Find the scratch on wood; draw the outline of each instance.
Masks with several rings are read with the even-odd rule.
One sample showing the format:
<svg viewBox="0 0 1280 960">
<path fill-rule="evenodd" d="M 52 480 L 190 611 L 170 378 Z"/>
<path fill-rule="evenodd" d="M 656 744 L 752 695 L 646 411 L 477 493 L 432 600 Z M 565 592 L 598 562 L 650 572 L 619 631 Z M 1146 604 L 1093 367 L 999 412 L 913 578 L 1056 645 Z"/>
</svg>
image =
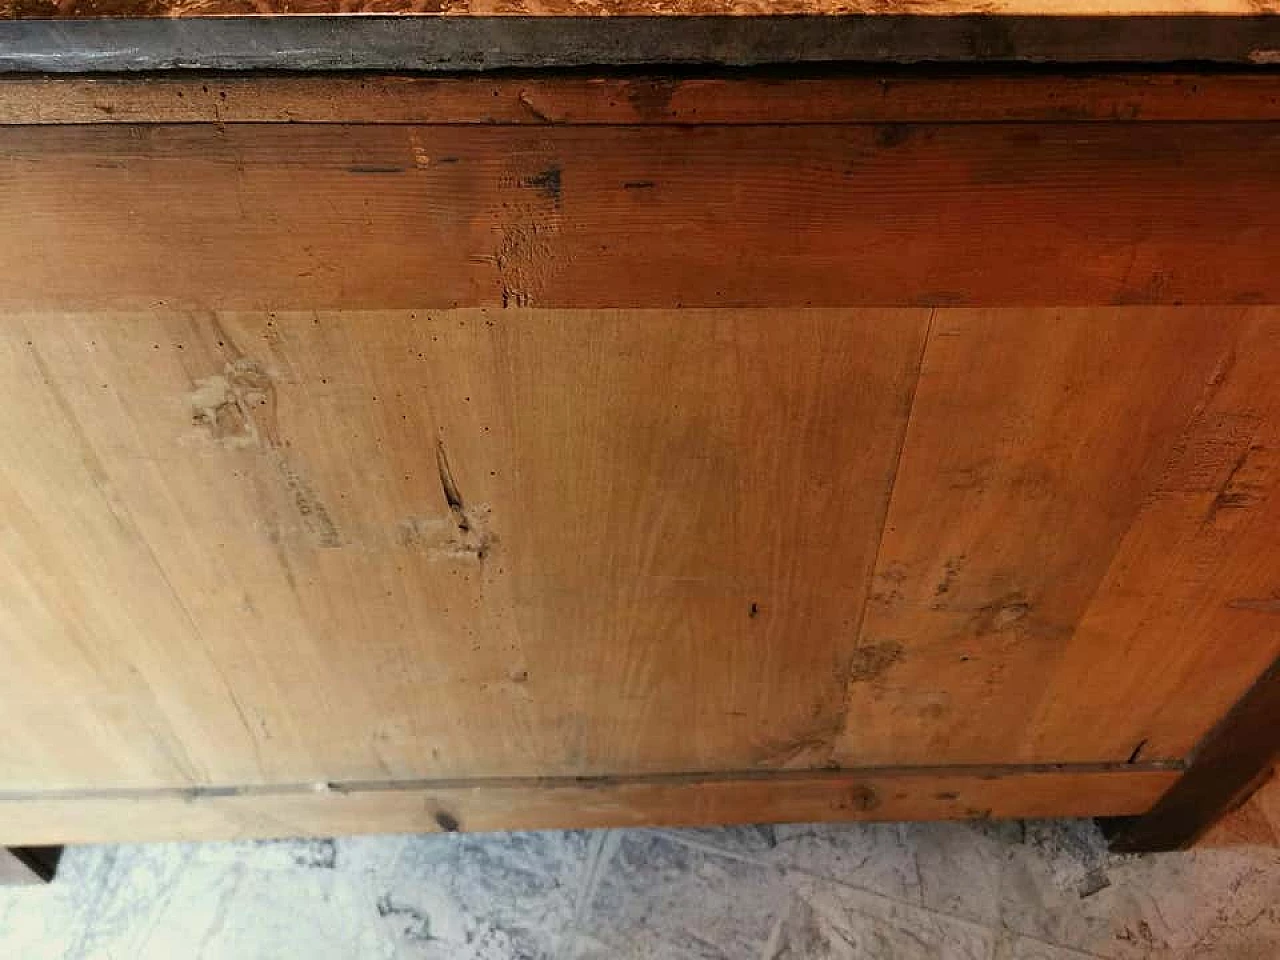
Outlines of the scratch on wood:
<svg viewBox="0 0 1280 960">
<path fill-rule="evenodd" d="M 876 789 L 871 784 L 857 784 L 851 788 L 849 797 L 851 807 L 856 810 L 867 812 L 877 809 L 881 804 L 881 800 Z"/>
<path fill-rule="evenodd" d="M 531 306 L 544 282 L 544 264 L 550 260 L 551 248 L 546 235 L 553 230 L 551 225 L 533 219 L 530 213 L 527 219 L 508 224 L 504 229 L 502 240 L 498 250 L 491 259 L 498 269 L 501 282 L 501 300 L 503 308 Z"/>
</svg>

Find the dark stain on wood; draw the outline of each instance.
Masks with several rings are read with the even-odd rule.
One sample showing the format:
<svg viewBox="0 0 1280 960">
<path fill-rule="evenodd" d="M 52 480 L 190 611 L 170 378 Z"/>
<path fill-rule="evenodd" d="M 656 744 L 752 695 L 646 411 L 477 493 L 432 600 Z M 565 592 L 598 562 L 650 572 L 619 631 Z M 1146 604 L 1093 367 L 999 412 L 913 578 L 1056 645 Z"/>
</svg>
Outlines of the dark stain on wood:
<svg viewBox="0 0 1280 960">
<path fill-rule="evenodd" d="M 471 558 L 483 562 L 497 542 L 487 523 L 489 508 L 484 505 L 470 505 L 465 502 L 451 468 L 443 440 L 438 438 L 436 448 L 437 468 L 443 495 L 450 512 L 456 532 L 432 547 L 433 552 L 442 557 Z M 408 545 L 405 536 L 412 528 L 402 523 L 401 528 L 402 543 Z"/>
</svg>

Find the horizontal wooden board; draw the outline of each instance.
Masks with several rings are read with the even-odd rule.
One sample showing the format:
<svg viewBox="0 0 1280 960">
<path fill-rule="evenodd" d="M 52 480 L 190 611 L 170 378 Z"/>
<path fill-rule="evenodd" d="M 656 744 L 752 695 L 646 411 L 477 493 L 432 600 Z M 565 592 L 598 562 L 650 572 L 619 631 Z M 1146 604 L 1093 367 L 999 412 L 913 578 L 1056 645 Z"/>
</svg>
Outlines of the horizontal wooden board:
<svg viewBox="0 0 1280 960">
<path fill-rule="evenodd" d="M 526 77 L 502 75 L 441 78 L 426 76 L 188 75 L 169 73 L 140 80 L 117 76 L 63 77 L 11 75 L 0 80 L 0 124 L 231 123 L 249 122 L 553 125 L 705 125 L 1034 121 L 1247 121 L 1280 119 L 1280 76 L 1273 73 L 979 73 L 942 76 L 903 71 L 814 75 L 793 72 L 702 77 L 673 74 Z"/>
<path fill-rule="evenodd" d="M 1002 768 L 873 770 L 826 773 L 629 778 L 588 781 L 556 780 L 307 785 L 257 791 L 218 790 L 26 796 L 0 795 L 0 843 L 88 843 L 201 838 L 206 840 L 380 833 L 703 825 L 778 822 L 913 820 L 1025 817 L 1029 818 L 1135 814 L 1147 810 L 1180 775 L 1172 770 L 1041 769 Z"/>
<path fill-rule="evenodd" d="M 846 675 L 930 311 L 509 312 L 6 315 L 0 330 L 0 592 L 0 729 L 0 791 L 485 776 L 590 775 L 811 766 L 841 721 Z"/>
<path fill-rule="evenodd" d="M 1091 124 L 503 128 L 376 125 L 131 125 L 0 128 L 0 182 L 10 184 L 0 216 L 0 309 L 223 309 L 432 308 L 462 306 L 619 307 L 1263 303 L 1280 301 L 1279 128 L 1266 124 Z"/>
<path fill-rule="evenodd" d="M 967 15 L 1016 16 L 1255 16 L 1280 12 L 1273 0 L 426 0 L 266 0 L 117 0 L 108 4 L 99 0 L 2 0 L 0 17 L 35 18 L 286 16 L 365 13 L 451 17 L 653 17 L 712 16 L 759 17 L 870 15 L 953 16 Z"/>
</svg>

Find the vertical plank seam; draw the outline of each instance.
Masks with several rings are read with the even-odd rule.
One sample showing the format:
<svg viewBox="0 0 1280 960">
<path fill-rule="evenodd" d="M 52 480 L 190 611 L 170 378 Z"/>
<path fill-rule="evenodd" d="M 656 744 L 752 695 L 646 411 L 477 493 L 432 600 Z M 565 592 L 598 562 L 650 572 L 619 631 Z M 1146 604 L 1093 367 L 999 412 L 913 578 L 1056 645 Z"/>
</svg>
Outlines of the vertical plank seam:
<svg viewBox="0 0 1280 960">
<path fill-rule="evenodd" d="M 850 674 L 853 668 L 854 654 L 862 644 L 862 633 L 880 562 L 884 538 L 912 421 L 924 362 L 931 339 L 938 307 L 931 307 L 915 365 L 906 406 L 906 415 L 903 419 L 879 519 L 874 552 L 866 573 L 862 603 L 858 612 L 853 634 L 854 643 L 840 673 L 842 687 L 840 704 L 827 752 L 828 766 L 836 766 L 835 755 L 837 745 L 845 732 L 851 705 L 851 689 Z"/>
</svg>

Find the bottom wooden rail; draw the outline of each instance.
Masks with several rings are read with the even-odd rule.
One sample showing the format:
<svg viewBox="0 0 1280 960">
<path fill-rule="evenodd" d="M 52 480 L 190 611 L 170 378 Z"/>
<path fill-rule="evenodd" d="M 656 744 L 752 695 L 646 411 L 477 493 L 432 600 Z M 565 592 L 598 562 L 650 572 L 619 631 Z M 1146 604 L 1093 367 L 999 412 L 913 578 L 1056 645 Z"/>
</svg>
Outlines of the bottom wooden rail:
<svg viewBox="0 0 1280 960">
<path fill-rule="evenodd" d="M 1179 777 L 1177 769 L 1138 765 L 1027 766 L 876 768 L 830 771 L 760 772 L 619 777 L 409 781 L 151 790 L 103 790 L 0 794 L 0 843 L 50 844 L 150 840 L 256 838 L 374 833 L 584 828 L 655 825 L 682 826 L 765 822 L 938 820 L 976 818 L 1123 816 L 1146 812 Z"/>
</svg>

